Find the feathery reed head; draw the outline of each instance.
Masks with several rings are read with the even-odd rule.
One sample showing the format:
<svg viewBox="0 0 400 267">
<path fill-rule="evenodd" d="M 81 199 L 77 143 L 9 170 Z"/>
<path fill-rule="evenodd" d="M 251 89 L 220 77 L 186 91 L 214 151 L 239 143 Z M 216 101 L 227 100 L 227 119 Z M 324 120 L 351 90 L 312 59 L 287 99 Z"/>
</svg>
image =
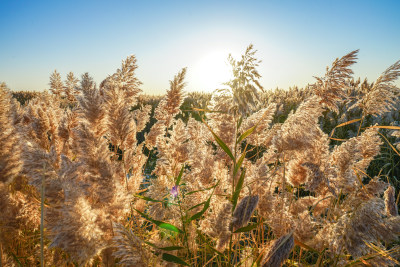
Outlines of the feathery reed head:
<svg viewBox="0 0 400 267">
<path fill-rule="evenodd" d="M 183 88 L 187 85 L 184 81 L 186 74 L 187 69 L 183 68 L 178 74 L 174 76 L 174 79 L 170 81 L 170 88 L 167 92 L 166 97 L 161 101 L 159 105 L 156 109 L 154 117 L 158 120 L 165 120 L 168 127 L 172 118 L 180 112 L 180 107 L 183 101 Z"/>
<path fill-rule="evenodd" d="M 342 97 L 344 96 L 344 91 L 347 87 L 346 83 L 353 73 L 353 72 L 349 67 L 355 63 L 357 58 L 357 54 L 359 50 L 356 50 L 351 52 L 339 59 L 337 58 L 333 63 L 331 69 L 327 68 L 327 70 L 324 78 L 314 77 L 318 80 L 315 86 L 315 93 L 320 99 L 320 103 L 326 104 L 325 105 L 335 111 L 338 111 L 336 102 Z"/>
<path fill-rule="evenodd" d="M 186 69 L 182 69 L 173 79 L 165 97 L 139 98 L 140 82 L 135 75 L 136 58 L 130 55 L 115 73 L 104 80 L 98 88 L 86 72 L 79 83 L 71 72 L 64 83 L 57 72 L 52 73 L 50 86 L 55 95 L 43 93 L 22 107 L 12 102 L 5 84 L 0 84 L 0 211 L 0 242 L 7 245 L 5 253 L 23 259 L 28 257 L 16 254 L 7 243 L 10 237 L 20 239 L 31 235 L 39 225 L 37 190 L 44 186 L 45 233 L 53 245 L 68 254 L 67 258 L 78 264 L 92 263 L 96 258 L 104 264 L 114 263 L 129 266 L 150 266 L 155 261 L 204 265 L 247 264 L 273 233 L 277 238 L 260 252 L 257 259 L 264 266 L 281 266 L 288 258 L 294 246 L 294 240 L 306 250 L 305 244 L 324 253 L 324 264 L 343 265 L 365 259 L 372 264 L 389 262 L 374 255 L 399 255 L 391 247 L 400 234 L 400 218 L 396 202 L 396 189 L 380 180 L 370 164 L 381 151 L 382 141 L 377 127 L 367 127 L 378 123 L 394 130 L 400 114 L 392 113 L 389 121 L 382 117 L 366 116 L 382 114 L 382 105 L 397 107 L 398 89 L 392 83 L 400 74 L 400 63 L 393 64 L 374 84 L 351 80 L 351 66 L 356 60 L 357 50 L 336 60 L 314 87 L 266 92 L 260 97 L 258 64 L 251 44 L 239 62 L 230 57 L 234 78 L 227 84 L 230 88 L 212 96 L 211 112 L 197 116 L 180 116 Z M 292 260 L 293 264 L 314 264 L 319 260 L 313 257 L 304 257 L 295 255 Z M 210 96 L 200 96 L 204 100 L 197 102 L 193 94 L 184 103 L 185 107 L 198 102 L 204 107 Z M 245 196 L 245 187 L 256 195 Z M 37 188 L 20 182 L 24 178 Z M 349 112 L 355 101 L 359 108 Z M 365 176 L 377 177 L 366 183 Z M 65 98 L 73 102 L 63 106 Z M 246 226 L 251 219 L 258 222 Z"/>
<path fill-rule="evenodd" d="M 392 65 L 383 72 L 372 86 L 368 86 L 364 87 L 365 90 L 364 94 L 350 109 L 357 107 L 361 108 L 364 116 L 369 115 L 378 116 L 390 111 L 396 108 L 396 103 L 398 103 L 400 90 L 396 85 L 395 87 L 394 81 L 397 80 L 400 75 L 400 60 Z"/>
<path fill-rule="evenodd" d="M 245 53 L 242 56 L 241 60 L 237 61 L 230 54 L 228 58 L 232 68 L 233 79 L 225 83 L 231 89 L 221 89 L 216 91 L 224 92 L 230 95 L 232 103 L 231 105 L 230 112 L 234 114 L 239 114 L 244 117 L 251 114 L 251 112 L 255 111 L 260 100 L 259 90 L 263 91 L 263 87 L 260 85 L 259 80 L 261 77 L 257 69 L 261 61 L 256 59 L 255 56 L 256 51 L 251 43 L 246 49 Z"/>
<path fill-rule="evenodd" d="M 277 267 L 281 266 L 288 257 L 294 246 L 294 239 L 293 232 L 292 232 L 277 239 L 271 243 L 268 247 L 267 253 L 266 253 L 261 262 L 262 267 Z"/>
<path fill-rule="evenodd" d="M 398 208 L 396 202 L 395 193 L 395 189 L 392 187 L 394 186 L 389 185 L 389 186 L 385 192 L 384 194 L 385 204 L 385 209 L 388 217 L 389 216 L 398 216 Z"/>
<path fill-rule="evenodd" d="M 74 91 L 75 89 L 78 85 L 79 80 L 75 77 L 73 72 L 69 72 L 67 75 L 67 78 L 64 83 L 65 84 L 64 89 L 64 93 L 66 97 L 69 101 L 75 101 L 75 95 L 74 97 L 75 92 Z"/>
<path fill-rule="evenodd" d="M 127 229 L 122 225 L 118 223 L 113 223 L 113 229 L 115 233 L 113 240 L 113 245 L 116 249 L 113 255 L 121 260 L 118 262 L 124 266 L 134 266 L 143 267 L 147 266 L 145 261 L 148 257 L 145 252 L 143 248 L 143 242 L 133 233 L 131 229 Z"/>
<path fill-rule="evenodd" d="M 63 91 L 64 85 L 61 79 L 60 73 L 56 72 L 58 71 L 56 70 L 51 74 L 50 79 L 50 84 L 49 82 L 50 87 L 50 91 L 54 94 L 60 96 Z"/>
<path fill-rule="evenodd" d="M 259 200 L 259 196 L 257 195 L 255 196 L 248 196 L 244 197 L 238 205 L 237 205 L 233 214 L 233 229 L 235 230 L 245 225 L 250 219 L 253 213 L 257 206 Z"/>
<path fill-rule="evenodd" d="M 5 83 L 0 83 L 0 183 L 7 183 L 11 182 L 21 169 L 20 156 L 21 152 L 19 136 L 17 132 L 15 127 L 12 122 L 12 113 L 14 108 L 11 104 L 11 96 Z"/>
</svg>

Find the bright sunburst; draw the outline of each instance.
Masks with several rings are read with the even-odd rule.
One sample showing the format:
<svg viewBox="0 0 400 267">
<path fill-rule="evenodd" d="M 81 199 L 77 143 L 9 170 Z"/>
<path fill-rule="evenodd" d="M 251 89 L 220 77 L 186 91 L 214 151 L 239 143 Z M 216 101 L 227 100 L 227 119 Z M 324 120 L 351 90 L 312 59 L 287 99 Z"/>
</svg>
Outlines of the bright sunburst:
<svg viewBox="0 0 400 267">
<path fill-rule="evenodd" d="M 227 87 L 222 84 L 228 81 L 232 78 L 232 71 L 227 59 L 230 52 L 223 50 L 216 50 L 211 52 L 200 55 L 198 60 L 193 67 L 192 72 L 191 83 L 196 87 L 198 91 L 205 91 L 210 92 L 216 89 Z"/>
</svg>

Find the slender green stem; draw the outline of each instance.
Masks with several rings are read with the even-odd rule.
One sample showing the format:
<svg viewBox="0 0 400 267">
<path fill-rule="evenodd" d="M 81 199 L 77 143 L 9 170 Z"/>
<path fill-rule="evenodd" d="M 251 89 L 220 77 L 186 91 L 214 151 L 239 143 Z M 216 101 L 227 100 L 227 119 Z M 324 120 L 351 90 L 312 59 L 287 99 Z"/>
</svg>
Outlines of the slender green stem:
<svg viewBox="0 0 400 267">
<path fill-rule="evenodd" d="M 232 172 L 232 191 L 231 193 L 232 199 L 235 192 L 235 175 L 234 170 L 236 169 L 237 161 L 238 142 L 238 138 L 239 124 L 239 120 L 236 120 L 236 115 L 235 117 L 235 125 L 236 125 L 234 137 L 235 136 L 234 156 Z M 230 226 L 230 232 L 231 230 L 229 245 L 228 260 L 228 264 L 231 265 L 231 258 L 233 239 L 233 225 Z M 231 213 L 233 218 L 233 216 L 234 210 L 232 209 Z M 236 176 L 239 172 L 239 170 L 237 174 L 236 172 Z"/>
<path fill-rule="evenodd" d="M 181 204 L 180 198 L 178 192 L 177 196 L 179 208 L 181 216 L 182 227 L 184 232 L 184 240 L 185 244 L 188 254 L 189 258 L 191 258 L 191 254 L 188 242 L 188 238 L 186 229 L 184 217 Z"/>
</svg>

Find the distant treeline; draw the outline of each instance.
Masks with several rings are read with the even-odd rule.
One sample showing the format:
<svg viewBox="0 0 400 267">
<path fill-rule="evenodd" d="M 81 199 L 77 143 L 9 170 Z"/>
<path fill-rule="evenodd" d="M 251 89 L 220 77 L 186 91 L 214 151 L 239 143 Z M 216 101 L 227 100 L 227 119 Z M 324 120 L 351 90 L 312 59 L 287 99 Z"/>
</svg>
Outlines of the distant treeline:
<svg viewBox="0 0 400 267">
<path fill-rule="evenodd" d="M 26 105 L 24 104 L 28 102 L 32 99 L 40 95 L 43 92 L 31 91 L 12 91 L 12 95 L 15 99 L 19 101 L 21 105 Z"/>
</svg>

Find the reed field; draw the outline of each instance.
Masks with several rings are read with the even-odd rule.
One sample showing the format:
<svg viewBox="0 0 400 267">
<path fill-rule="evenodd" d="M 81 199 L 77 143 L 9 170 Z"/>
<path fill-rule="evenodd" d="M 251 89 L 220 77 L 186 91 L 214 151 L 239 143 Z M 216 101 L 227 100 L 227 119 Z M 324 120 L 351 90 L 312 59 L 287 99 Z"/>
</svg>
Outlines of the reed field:
<svg viewBox="0 0 400 267">
<path fill-rule="evenodd" d="M 72 73 L 66 74 L 65 79 L 56 71 L 50 74 L 50 92 L 14 92 L 3 82 L 0 87 L 0 266 L 310 266 L 400 266 L 400 217 L 398 213 L 400 182 L 400 89 L 394 84 L 400 75 L 400 60 L 385 69 L 375 82 L 353 78 L 352 66 L 357 62 L 358 49 L 335 60 L 326 70 L 325 77 L 316 77 L 315 83 L 304 88 L 267 90 L 260 84 L 259 63 L 255 49 L 250 44 L 240 58 L 229 57 L 233 78 L 225 83 L 226 87 L 211 93 L 185 93 L 186 68 L 180 69 L 170 82 L 170 87 L 164 96 L 143 95 L 135 72 L 138 67 L 135 56 L 128 56 L 119 68 L 97 86 L 88 72 L 78 78 Z"/>
</svg>

